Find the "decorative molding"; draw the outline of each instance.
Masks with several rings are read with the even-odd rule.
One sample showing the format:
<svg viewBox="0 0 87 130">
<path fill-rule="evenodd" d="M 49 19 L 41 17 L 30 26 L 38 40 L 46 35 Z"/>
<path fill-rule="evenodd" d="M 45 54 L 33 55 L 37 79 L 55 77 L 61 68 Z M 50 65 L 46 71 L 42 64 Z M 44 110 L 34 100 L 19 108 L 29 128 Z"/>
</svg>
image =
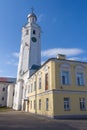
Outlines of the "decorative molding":
<svg viewBox="0 0 87 130">
<path fill-rule="evenodd" d="M 47 65 L 46 64 L 43 68 L 44 71 L 47 72 L 48 72 L 48 71 L 50 67 Z"/>
</svg>

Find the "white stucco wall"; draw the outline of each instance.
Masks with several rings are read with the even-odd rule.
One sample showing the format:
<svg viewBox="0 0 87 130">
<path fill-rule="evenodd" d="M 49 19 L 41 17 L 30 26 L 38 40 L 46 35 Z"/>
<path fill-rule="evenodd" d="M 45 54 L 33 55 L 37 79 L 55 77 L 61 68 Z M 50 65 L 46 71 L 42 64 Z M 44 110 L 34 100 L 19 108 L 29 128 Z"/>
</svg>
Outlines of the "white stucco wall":
<svg viewBox="0 0 87 130">
<path fill-rule="evenodd" d="M 16 85 L 15 83 L 15 92 L 13 102 L 13 109 L 17 110 L 21 110 L 22 100 L 23 86 L 23 80 L 19 80 L 17 83 Z"/>
<path fill-rule="evenodd" d="M 8 83 L 0 82 L 0 107 L 5 106 L 6 106 L 7 100 L 7 91 Z"/>
<path fill-rule="evenodd" d="M 16 84 L 10 84 L 9 86 L 8 84 L 7 95 L 7 107 L 8 107 L 12 108 L 13 104 L 14 92 L 15 87 L 14 89 L 15 85 Z"/>
</svg>

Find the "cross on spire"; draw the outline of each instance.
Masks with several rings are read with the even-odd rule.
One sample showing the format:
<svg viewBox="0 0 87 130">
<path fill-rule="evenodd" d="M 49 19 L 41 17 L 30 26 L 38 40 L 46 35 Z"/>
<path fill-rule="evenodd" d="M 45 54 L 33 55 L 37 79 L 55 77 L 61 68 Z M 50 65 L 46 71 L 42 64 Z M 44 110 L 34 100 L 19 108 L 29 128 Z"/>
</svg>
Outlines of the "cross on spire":
<svg viewBox="0 0 87 130">
<path fill-rule="evenodd" d="M 34 12 L 34 8 L 32 6 L 31 10 L 32 14 Z"/>
</svg>

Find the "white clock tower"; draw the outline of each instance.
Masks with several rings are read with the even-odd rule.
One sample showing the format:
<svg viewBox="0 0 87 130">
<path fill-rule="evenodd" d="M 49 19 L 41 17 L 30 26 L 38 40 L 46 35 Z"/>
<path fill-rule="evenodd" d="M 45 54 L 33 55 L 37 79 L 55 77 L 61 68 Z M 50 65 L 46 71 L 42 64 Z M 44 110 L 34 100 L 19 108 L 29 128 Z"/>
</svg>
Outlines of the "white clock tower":
<svg viewBox="0 0 87 130">
<path fill-rule="evenodd" d="M 21 78 L 22 75 L 28 71 L 29 71 L 29 76 L 36 70 L 34 69 L 38 69 L 36 68 L 41 65 L 41 49 L 40 36 L 41 30 L 40 26 L 38 26 L 37 22 L 36 24 L 37 19 L 36 15 L 35 15 L 32 10 L 32 13 L 28 15 L 28 22 L 22 29 L 22 35 L 21 44 L 20 53 L 19 62 L 18 71 L 17 80 Z"/>
<path fill-rule="evenodd" d="M 33 8 L 31 14 L 29 14 L 27 18 L 28 20 L 27 24 L 24 27 L 23 25 L 22 32 L 21 45 L 20 50 L 19 61 L 17 77 L 17 82 L 15 86 L 15 93 L 14 98 L 13 109 L 20 110 L 22 106 L 21 107 L 22 103 L 22 99 L 25 97 L 23 93 L 24 93 L 24 90 L 23 89 L 26 83 L 27 79 L 28 78 L 40 67 L 41 63 L 41 42 L 40 38 L 41 30 L 40 26 L 35 22 L 37 22 L 37 18 L 33 11 Z"/>
</svg>

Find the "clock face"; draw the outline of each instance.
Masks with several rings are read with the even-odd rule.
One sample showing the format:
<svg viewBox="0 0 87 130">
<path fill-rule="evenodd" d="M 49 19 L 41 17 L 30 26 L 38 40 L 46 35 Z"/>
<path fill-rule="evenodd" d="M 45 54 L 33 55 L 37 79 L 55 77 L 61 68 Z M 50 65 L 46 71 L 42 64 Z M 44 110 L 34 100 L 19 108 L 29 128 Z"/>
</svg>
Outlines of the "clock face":
<svg viewBox="0 0 87 130">
<path fill-rule="evenodd" d="M 34 37 L 31 38 L 33 42 L 36 42 L 38 40 Z"/>
</svg>

